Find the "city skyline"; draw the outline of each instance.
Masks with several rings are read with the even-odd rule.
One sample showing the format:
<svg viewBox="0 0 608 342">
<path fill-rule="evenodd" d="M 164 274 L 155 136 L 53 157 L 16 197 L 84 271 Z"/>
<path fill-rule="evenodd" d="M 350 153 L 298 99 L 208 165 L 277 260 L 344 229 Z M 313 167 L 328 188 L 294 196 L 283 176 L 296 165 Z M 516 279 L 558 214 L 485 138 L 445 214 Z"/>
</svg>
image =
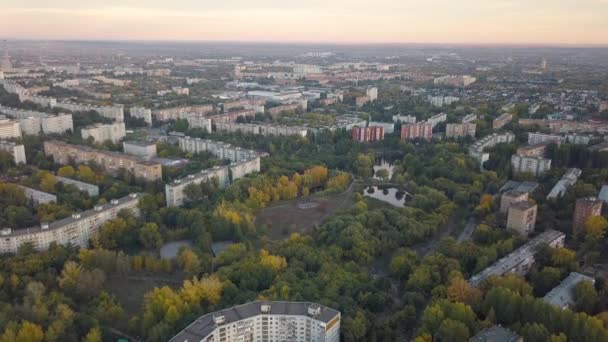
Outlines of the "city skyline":
<svg viewBox="0 0 608 342">
<path fill-rule="evenodd" d="M 297 3 L 288 4 L 275 0 L 260 0 L 253 5 L 242 0 L 231 0 L 215 4 L 203 4 L 190 0 L 168 3 L 152 0 L 142 4 L 138 1 L 84 1 L 58 0 L 50 6 L 41 0 L 28 0 L 20 2 L 10 0 L 0 11 L 4 19 L 0 24 L 3 39 L 115 40 L 281 42 L 310 43 L 431 43 L 466 44 L 593 45 L 608 45 L 608 27 L 608 0 L 561 1 L 539 0 L 528 1 L 514 0 L 461 0 L 457 2 L 445 0 L 413 1 L 379 0 L 373 3 L 360 0 L 309 1 L 305 4 Z"/>
</svg>

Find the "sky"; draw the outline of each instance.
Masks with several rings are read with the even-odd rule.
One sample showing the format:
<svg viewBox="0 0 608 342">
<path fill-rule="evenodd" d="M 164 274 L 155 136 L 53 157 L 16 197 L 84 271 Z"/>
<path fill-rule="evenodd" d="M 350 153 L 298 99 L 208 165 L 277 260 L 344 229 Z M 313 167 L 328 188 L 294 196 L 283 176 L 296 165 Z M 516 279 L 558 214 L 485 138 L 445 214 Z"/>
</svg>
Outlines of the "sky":
<svg viewBox="0 0 608 342">
<path fill-rule="evenodd" d="M 287 42 L 354 43 L 450 43 L 475 44 L 608 45 L 608 0 L 286 0 L 17 0 L 0 0 L 0 37 L 7 39 L 152 40 Z"/>
</svg>

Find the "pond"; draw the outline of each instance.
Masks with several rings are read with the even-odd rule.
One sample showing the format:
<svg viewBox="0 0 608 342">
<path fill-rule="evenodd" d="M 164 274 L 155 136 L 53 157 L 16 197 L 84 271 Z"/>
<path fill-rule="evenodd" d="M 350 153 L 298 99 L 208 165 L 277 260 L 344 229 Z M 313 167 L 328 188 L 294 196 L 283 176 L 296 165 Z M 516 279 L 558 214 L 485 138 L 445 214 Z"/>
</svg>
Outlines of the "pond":
<svg viewBox="0 0 608 342">
<path fill-rule="evenodd" d="M 394 165 L 388 161 L 383 158 L 377 158 L 373 167 L 374 173 L 374 177 L 375 179 L 384 180 L 383 178 L 378 176 L 378 171 L 382 170 L 386 170 L 389 177 L 385 180 L 389 180 L 392 179 L 393 174 L 394 170 Z"/>
<path fill-rule="evenodd" d="M 160 249 L 160 253 L 161 259 L 172 259 L 176 257 L 179 251 L 183 247 L 188 247 L 188 248 L 192 247 L 192 242 L 188 240 L 178 240 L 176 241 L 169 242 L 163 245 Z"/>
<path fill-rule="evenodd" d="M 392 187 L 384 187 L 372 186 L 364 189 L 363 196 L 370 197 L 390 204 L 396 207 L 402 208 L 405 207 L 406 199 L 406 192 L 402 190 Z"/>
</svg>

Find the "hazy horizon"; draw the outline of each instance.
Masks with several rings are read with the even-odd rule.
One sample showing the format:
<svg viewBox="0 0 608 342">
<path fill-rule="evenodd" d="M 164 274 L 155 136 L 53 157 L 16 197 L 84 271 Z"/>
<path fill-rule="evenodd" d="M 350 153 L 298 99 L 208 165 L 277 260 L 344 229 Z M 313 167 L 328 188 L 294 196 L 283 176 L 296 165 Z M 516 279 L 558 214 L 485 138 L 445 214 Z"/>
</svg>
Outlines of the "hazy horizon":
<svg viewBox="0 0 608 342">
<path fill-rule="evenodd" d="M 426 0 L 378 0 L 374 2 L 360 0 L 308 1 L 304 3 L 288 3 L 276 0 L 261 0 L 253 3 L 242 0 L 226 0 L 220 3 L 203 3 L 193 0 L 185 0 L 169 3 L 158 0 L 151 0 L 144 3 L 134 0 L 82 0 L 56 0 L 50 5 L 44 0 L 9 1 L 0 10 L 0 30 L 5 39 L 111 41 L 238 42 L 337 44 L 428 44 L 495 45 L 586 46 L 608 46 L 608 0 L 555 1 L 551 0 Z"/>
</svg>

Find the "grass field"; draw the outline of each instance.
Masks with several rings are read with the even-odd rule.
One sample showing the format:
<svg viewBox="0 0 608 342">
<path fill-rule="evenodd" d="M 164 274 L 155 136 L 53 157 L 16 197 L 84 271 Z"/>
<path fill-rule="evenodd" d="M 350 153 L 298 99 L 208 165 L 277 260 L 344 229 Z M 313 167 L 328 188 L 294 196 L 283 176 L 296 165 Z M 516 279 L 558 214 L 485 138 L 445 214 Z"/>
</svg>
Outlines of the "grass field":
<svg viewBox="0 0 608 342">
<path fill-rule="evenodd" d="M 265 225 L 268 229 L 270 240 L 279 240 L 287 238 L 293 233 L 307 234 L 316 226 L 321 224 L 330 217 L 336 211 L 350 208 L 354 203 L 353 197 L 354 187 L 352 186 L 343 193 L 323 196 L 313 196 L 304 199 L 302 198 L 281 203 L 271 207 L 266 208 L 259 212 L 256 218 L 256 226 Z"/>
</svg>

